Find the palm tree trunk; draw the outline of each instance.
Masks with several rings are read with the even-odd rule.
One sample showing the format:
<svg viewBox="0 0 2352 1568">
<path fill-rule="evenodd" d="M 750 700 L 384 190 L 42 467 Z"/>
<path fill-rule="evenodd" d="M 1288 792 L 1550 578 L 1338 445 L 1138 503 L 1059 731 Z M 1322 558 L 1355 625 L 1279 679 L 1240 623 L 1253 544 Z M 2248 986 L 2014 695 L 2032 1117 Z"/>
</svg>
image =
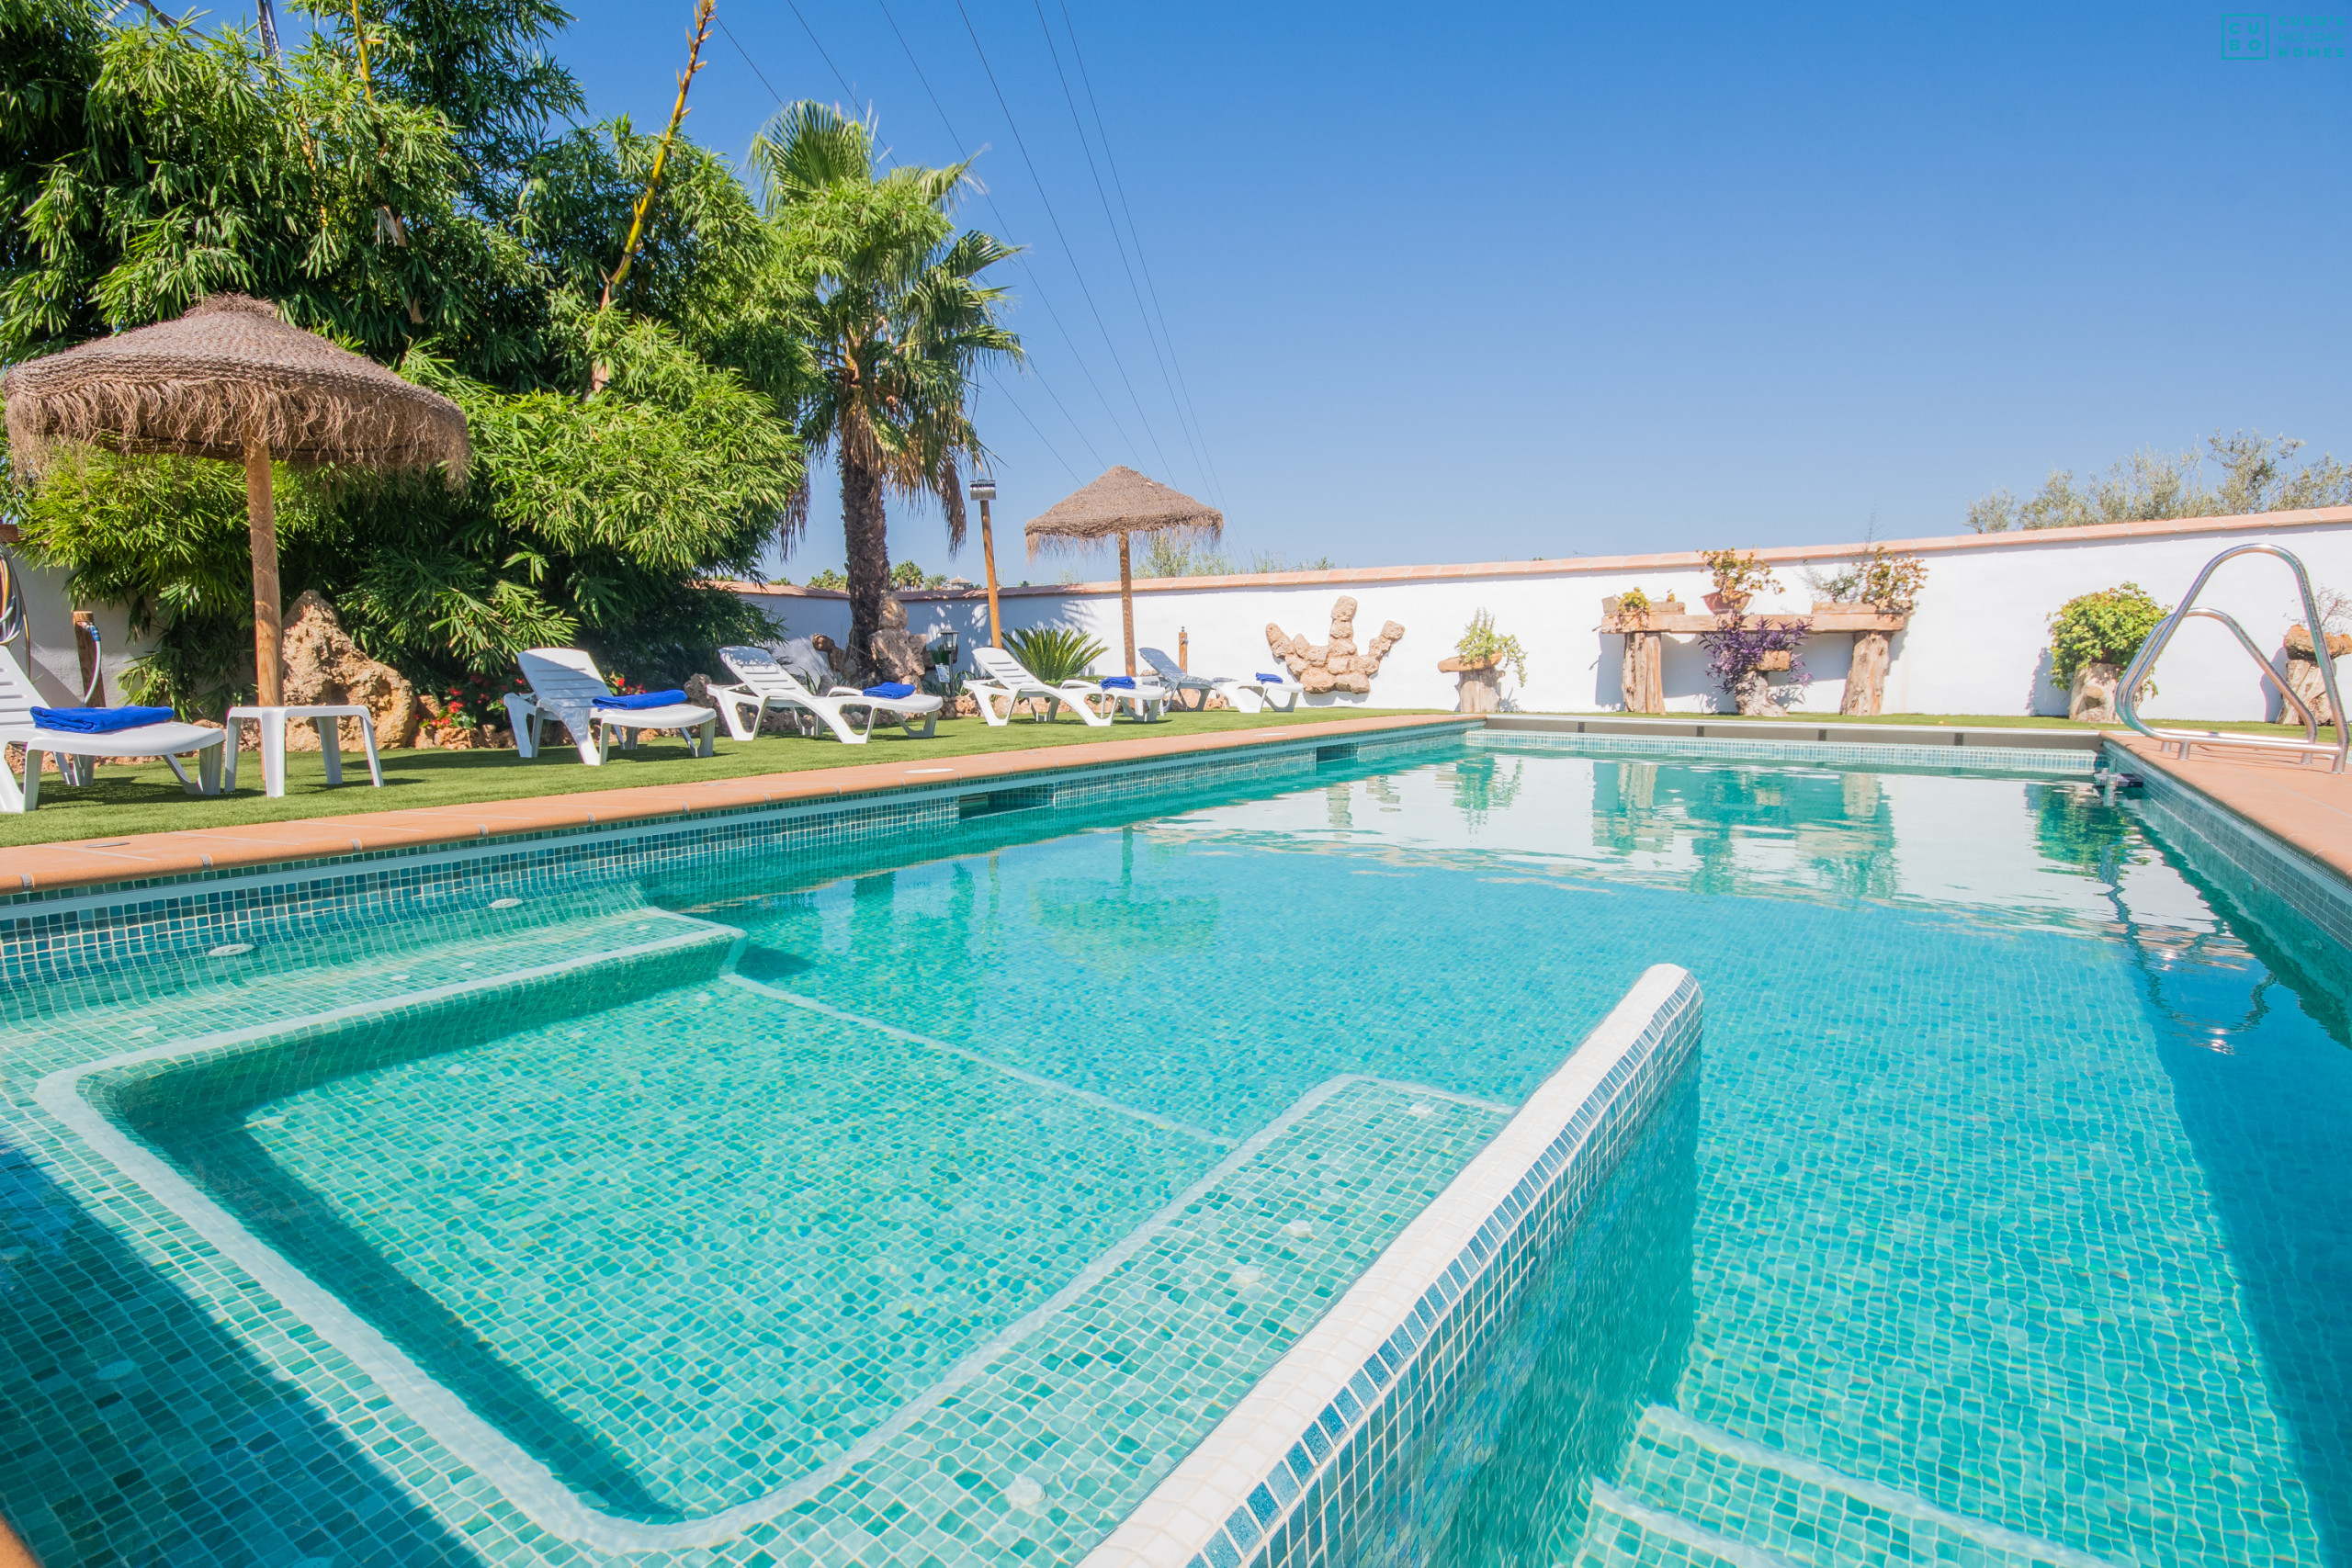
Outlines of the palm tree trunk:
<svg viewBox="0 0 2352 1568">
<path fill-rule="evenodd" d="M 882 626 L 884 602 L 888 591 L 890 564 L 888 555 L 882 476 L 873 455 L 846 441 L 842 446 L 840 463 L 846 552 L 845 569 L 852 616 L 846 674 L 854 684 L 866 684 L 865 676 L 877 667 L 872 638 Z"/>
</svg>

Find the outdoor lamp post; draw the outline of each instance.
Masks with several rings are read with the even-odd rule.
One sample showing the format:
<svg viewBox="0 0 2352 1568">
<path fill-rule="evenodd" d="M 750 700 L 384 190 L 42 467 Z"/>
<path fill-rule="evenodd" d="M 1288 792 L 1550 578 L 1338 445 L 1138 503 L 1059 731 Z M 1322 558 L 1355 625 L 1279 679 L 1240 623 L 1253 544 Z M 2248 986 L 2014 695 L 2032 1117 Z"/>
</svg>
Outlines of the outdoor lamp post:
<svg viewBox="0 0 2352 1568">
<path fill-rule="evenodd" d="M 994 560 L 989 503 L 998 492 L 992 476 L 982 474 L 975 476 L 970 486 L 970 494 L 979 504 L 989 613 L 990 644 L 997 647 L 1002 647 L 999 614 L 997 572 Z"/>
</svg>

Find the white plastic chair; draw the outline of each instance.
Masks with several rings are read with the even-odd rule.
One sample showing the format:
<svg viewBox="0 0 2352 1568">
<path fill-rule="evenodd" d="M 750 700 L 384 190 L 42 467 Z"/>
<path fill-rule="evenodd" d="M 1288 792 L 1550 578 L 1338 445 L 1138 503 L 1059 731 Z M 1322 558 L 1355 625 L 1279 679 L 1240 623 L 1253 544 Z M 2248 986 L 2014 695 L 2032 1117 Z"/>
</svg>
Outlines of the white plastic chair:
<svg viewBox="0 0 2352 1568">
<path fill-rule="evenodd" d="M 1048 704 L 1043 717 L 1050 720 L 1058 705 L 1069 705 L 1089 727 L 1109 727 L 1119 705 L 1132 694 L 1107 692 L 1088 680 L 1070 679 L 1055 687 L 1033 675 L 1011 652 L 998 647 L 985 645 L 974 649 L 973 663 L 977 674 L 967 678 L 964 690 L 974 695 L 983 717 L 992 728 L 1009 725 L 1013 705 L 1026 698 L 1043 698 Z M 1000 716 L 995 705 L 999 697 L 1004 701 L 1004 712 Z"/>
<path fill-rule="evenodd" d="M 12 742 L 27 748 L 22 781 L 0 763 L 0 812 L 15 814 L 37 809 L 44 756 L 56 755 L 68 784 L 85 784 L 94 780 L 99 758 L 123 756 L 164 759 L 189 795 L 218 795 L 228 731 L 174 720 L 99 734 L 89 734 L 38 728 L 29 709 L 45 705 L 11 653 L 0 647 L 0 747 Z M 179 753 L 197 753 L 198 775 L 192 780 L 179 760 Z"/>
<path fill-rule="evenodd" d="M 537 757 L 542 726 L 549 721 L 562 724 L 572 738 L 583 763 L 595 767 L 606 761 L 615 731 L 620 733 L 624 749 L 634 749 L 639 732 L 675 730 L 687 739 L 693 756 L 707 757 L 713 752 L 718 715 L 712 708 L 682 702 L 647 709 L 598 708 L 595 705 L 612 694 L 591 656 L 578 649 L 537 649 L 523 651 L 517 659 L 531 693 L 508 694 L 504 700 L 521 759 Z"/>
<path fill-rule="evenodd" d="M 739 681 L 737 686 L 711 688 L 731 736 L 740 741 L 755 738 L 767 707 L 802 710 L 826 726 L 843 744 L 865 745 L 877 721 L 901 725 L 911 737 L 932 738 L 944 700 L 936 694 L 918 693 L 898 698 L 873 697 L 854 687 L 837 685 L 820 694 L 766 649 L 739 646 L 719 649 L 721 660 Z M 854 727 L 847 713 L 862 708 L 867 715 L 863 729 Z M 922 726 L 919 732 L 914 726 L 919 717 Z"/>
<path fill-rule="evenodd" d="M 1272 681 L 1257 678 L 1224 682 L 1227 696 L 1238 712 L 1254 713 L 1270 708 L 1284 713 L 1293 712 L 1306 691 L 1303 685 L 1284 673 Z"/>
</svg>

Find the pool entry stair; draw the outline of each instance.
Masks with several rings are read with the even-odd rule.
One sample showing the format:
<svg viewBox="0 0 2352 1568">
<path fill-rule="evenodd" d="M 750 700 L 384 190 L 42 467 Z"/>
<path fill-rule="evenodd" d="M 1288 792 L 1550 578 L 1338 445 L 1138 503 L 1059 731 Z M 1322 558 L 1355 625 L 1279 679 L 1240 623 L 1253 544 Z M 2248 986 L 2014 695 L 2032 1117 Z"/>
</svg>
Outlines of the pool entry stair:
<svg viewBox="0 0 2352 1568">
<path fill-rule="evenodd" d="M 2090 1554 L 1944 1509 L 1912 1494 L 1850 1476 L 1733 1434 L 1665 1405 L 1645 1410 L 1618 1483 L 1594 1482 L 1587 1527 L 1569 1568 L 1857 1568 L 1915 1564 L 1953 1568 L 2115 1568 Z"/>
</svg>

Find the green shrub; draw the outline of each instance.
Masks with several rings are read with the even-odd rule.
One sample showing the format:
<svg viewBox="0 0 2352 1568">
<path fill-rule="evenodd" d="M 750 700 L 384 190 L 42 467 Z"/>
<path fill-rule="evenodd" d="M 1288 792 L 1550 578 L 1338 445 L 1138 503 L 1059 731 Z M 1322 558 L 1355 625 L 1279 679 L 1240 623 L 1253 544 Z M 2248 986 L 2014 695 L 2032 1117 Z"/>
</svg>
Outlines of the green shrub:
<svg viewBox="0 0 2352 1568">
<path fill-rule="evenodd" d="M 2135 582 L 2127 581 L 2116 588 L 2083 595 L 2065 603 L 2051 618 L 2052 679 L 2056 685 L 2067 686 L 2080 669 L 2094 662 L 2126 666 L 2169 612 Z"/>
<path fill-rule="evenodd" d="M 1031 673 L 1048 684 L 1057 684 L 1069 679 L 1087 674 L 1088 667 L 1106 651 L 1100 640 L 1077 630 L 1046 627 L 1011 631 L 1004 634 L 1005 646 Z"/>
</svg>

